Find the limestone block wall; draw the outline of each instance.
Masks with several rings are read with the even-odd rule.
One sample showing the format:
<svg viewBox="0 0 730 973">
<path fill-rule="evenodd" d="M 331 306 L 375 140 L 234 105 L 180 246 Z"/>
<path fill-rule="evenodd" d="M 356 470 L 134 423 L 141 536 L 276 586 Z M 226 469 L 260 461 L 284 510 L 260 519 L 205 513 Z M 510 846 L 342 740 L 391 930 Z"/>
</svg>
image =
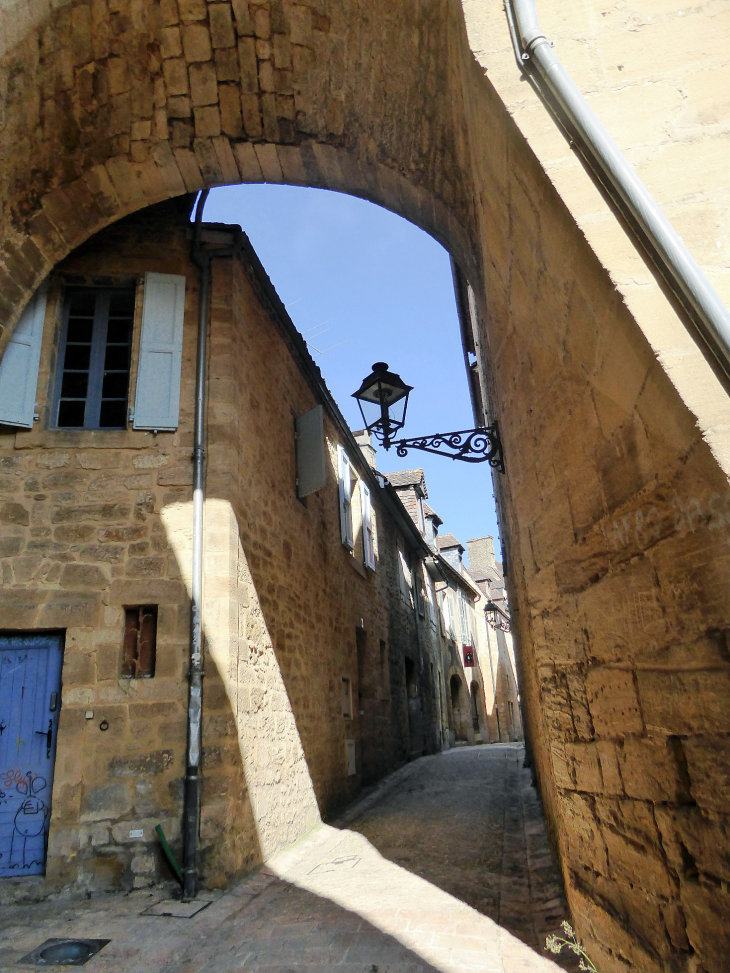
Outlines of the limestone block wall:
<svg viewBox="0 0 730 973">
<path fill-rule="evenodd" d="M 397 4 L 376 0 L 314 0 L 310 2 L 171 0 L 152 5 L 130 0 L 71 0 L 48 7 L 11 0 L 1 11 L 10 27 L 2 39 L 0 149 L 0 311 L 5 335 L 46 273 L 95 232 L 143 206 L 208 185 L 262 180 L 343 190 L 375 201 L 414 221 L 446 245 L 473 286 L 482 321 L 478 337 L 483 382 L 503 434 L 507 473 L 499 482 L 510 595 L 530 739 L 553 834 L 559 837 L 570 901 L 580 933 L 604 970 L 723 970 L 727 962 L 727 828 L 727 575 L 724 502 L 730 461 L 727 393 L 672 315 L 642 302 L 643 285 L 632 295 L 632 317 L 544 170 L 472 53 L 460 2 Z M 663 758 L 671 790 L 652 790 L 647 783 Z M 472 49 L 484 52 L 491 44 L 489 29 L 476 40 L 470 23 Z"/>
<path fill-rule="evenodd" d="M 573 915 L 599 969 L 607 970 L 725 969 L 728 940 L 722 916 L 727 913 L 727 749 L 730 658 L 726 649 L 728 572 L 727 480 L 697 426 L 622 303 L 610 298 L 606 272 L 572 248 L 546 256 L 539 270 L 521 249 L 512 251 L 511 279 L 493 290 L 481 341 L 492 379 L 508 472 L 499 482 L 507 540 L 507 577 L 513 626 L 521 652 L 520 685 L 543 798 L 559 844 Z M 553 233 L 563 218 L 540 187 L 522 188 L 535 240 L 549 222 Z M 551 327 L 537 325 L 537 306 L 557 293 L 567 298 L 567 309 L 557 313 Z"/>
<path fill-rule="evenodd" d="M 169 876 L 153 832 L 159 822 L 178 851 L 185 761 L 192 502 L 190 453 L 197 319 L 197 272 L 190 260 L 186 208 L 172 203 L 134 216 L 95 238 L 56 268 L 51 282 L 38 388 L 41 419 L 32 431 L 0 431 L 0 624 L 5 631 L 64 630 L 65 650 L 47 876 L 32 882 L 34 895 L 61 888 L 139 887 Z M 408 734 L 403 655 L 417 653 L 413 615 L 391 597 L 396 560 L 396 525 L 373 489 L 377 571 L 368 573 L 341 544 L 336 471 L 331 465 L 326 487 L 303 503 L 296 499 L 293 416 L 315 406 L 318 399 L 244 262 L 232 258 L 214 261 L 210 348 L 204 611 L 206 673 L 204 690 L 201 867 L 205 884 L 222 885 L 297 838 L 356 793 L 363 777 L 363 738 L 368 746 L 368 775 L 373 780 L 406 759 Z M 187 277 L 180 425 L 176 433 L 49 429 L 47 404 L 52 388 L 64 282 L 137 277 L 149 270 Z M 156 669 L 152 679 L 120 679 L 124 605 L 159 604 Z M 358 701 L 359 683 L 381 681 L 381 639 L 391 671 L 380 699 Z M 342 678 L 350 678 L 354 702 L 350 720 L 342 717 Z M 333 450 L 345 433 L 331 416 L 325 430 Z M 29 884 L 3 880 L 2 896 L 27 894 Z M 348 775 L 346 740 L 356 744 L 356 773 Z M 137 301 L 132 377 L 136 372 L 141 303 Z M 358 666 L 356 630 L 367 634 L 368 649 Z"/>
</svg>

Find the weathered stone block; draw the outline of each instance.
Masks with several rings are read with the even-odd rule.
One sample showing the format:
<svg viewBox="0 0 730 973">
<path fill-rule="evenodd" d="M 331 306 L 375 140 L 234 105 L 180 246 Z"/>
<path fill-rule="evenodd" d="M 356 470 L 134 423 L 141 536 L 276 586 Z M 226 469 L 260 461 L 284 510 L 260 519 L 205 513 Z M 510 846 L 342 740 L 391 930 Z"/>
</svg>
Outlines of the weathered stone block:
<svg viewBox="0 0 730 973">
<path fill-rule="evenodd" d="M 205 26 L 198 24 L 191 24 L 182 28 L 182 41 L 185 58 L 188 63 L 197 62 L 209 62 L 212 58 L 212 51 L 209 32 Z"/>
<path fill-rule="evenodd" d="M 85 564 L 67 564 L 63 570 L 60 581 L 61 587 L 96 592 L 100 591 L 108 585 L 108 580 L 102 569 L 95 565 Z"/>
<path fill-rule="evenodd" d="M 599 755 L 596 744 L 566 744 L 566 755 L 573 767 L 577 790 L 592 793 L 600 793 L 604 790 Z"/>
<path fill-rule="evenodd" d="M 178 581 L 151 579 L 147 581 L 117 579 L 112 582 L 109 591 L 109 602 L 114 605 L 169 604 L 187 604 L 187 595 L 184 585 Z"/>
<path fill-rule="evenodd" d="M 130 513 L 130 508 L 127 504 L 116 503 L 100 504 L 67 504 L 53 507 L 51 515 L 51 523 L 60 524 L 76 523 L 86 521 L 101 521 L 107 523 L 113 523 L 126 520 Z"/>
<path fill-rule="evenodd" d="M 30 521 L 30 516 L 28 510 L 21 504 L 12 502 L 8 502 L 0 505 L 0 523 L 11 524 L 16 524 L 20 526 L 27 526 Z"/>
<path fill-rule="evenodd" d="M 172 58 L 163 61 L 163 69 L 166 87 L 168 95 L 184 95 L 188 94 L 188 78 L 186 61 L 182 58 Z"/>
<path fill-rule="evenodd" d="M 643 738 L 627 737 L 617 751 L 621 774 L 626 793 L 629 797 L 656 802 L 686 800 L 689 796 L 686 792 L 686 786 L 680 775 L 680 764 L 674 748 L 681 747 L 679 740 L 670 740 L 666 738 Z"/>
<path fill-rule="evenodd" d="M 24 542 L 23 537 L 2 537 L 0 540 L 0 558 L 13 557 L 17 556 L 23 548 Z"/>
<path fill-rule="evenodd" d="M 159 578 L 163 576 L 166 565 L 166 558 L 158 557 L 149 557 L 145 558 L 128 558 L 126 572 L 128 577 L 133 578 Z"/>
<path fill-rule="evenodd" d="M 67 629 L 77 627 L 83 628 L 92 627 L 97 624 L 100 616 L 100 604 L 98 595 L 80 591 L 50 591 L 46 596 L 46 600 L 37 616 L 39 627 Z M 30 624 L 29 617 L 23 626 Z"/>
<path fill-rule="evenodd" d="M 214 106 L 194 108 L 195 130 L 196 140 L 200 140 L 214 138 L 220 135 L 221 129 L 220 116 L 218 107 Z M 223 182 L 222 178 L 215 181 Z"/>
<path fill-rule="evenodd" d="M 180 485 L 192 485 L 192 462 L 184 465 L 171 467 L 161 470 L 157 475 L 157 482 L 159 486 Z"/>
<path fill-rule="evenodd" d="M 180 57 L 183 52 L 179 26 L 171 26 L 163 29 L 160 33 L 160 51 L 163 59 L 176 58 Z"/>
<path fill-rule="evenodd" d="M 687 936 L 699 959 L 705 969 L 721 971 L 726 968 L 730 949 L 730 926 L 725 919 L 730 912 L 730 895 L 725 889 L 714 886 L 705 886 L 696 881 L 686 880 L 680 883 L 680 895 L 687 925 Z"/>
<path fill-rule="evenodd" d="M 591 800 L 583 795 L 566 793 L 563 798 L 563 815 L 565 831 L 566 864 L 579 872 L 583 869 L 592 870 L 606 876 L 608 875 L 608 865 L 606 851 L 598 821 L 595 816 Z"/>
<path fill-rule="evenodd" d="M 690 779 L 692 796 L 702 808 L 725 813 L 730 806 L 730 737 L 690 737 L 682 741 Z"/>
<path fill-rule="evenodd" d="M 235 46 L 236 40 L 233 24 L 231 9 L 228 4 L 217 3 L 209 6 L 210 39 L 214 48 L 229 48 Z"/>
<path fill-rule="evenodd" d="M 669 880 L 659 834 L 651 809 L 644 804 L 626 799 L 615 799 L 602 797 L 596 799 L 595 807 L 601 826 L 601 835 L 606 848 L 611 874 L 620 882 L 630 882 L 648 891 L 654 888 L 667 888 Z"/>
<path fill-rule="evenodd" d="M 168 749 L 164 750 L 153 750 L 141 756 L 129 757 L 118 756 L 113 758 L 109 765 L 109 774 L 110 778 L 121 777 L 129 777 L 134 778 L 155 776 L 165 773 L 173 762 L 173 750 Z M 149 720 L 149 713 L 145 718 Z"/>
<path fill-rule="evenodd" d="M 730 669 L 694 672 L 664 672 L 641 670 L 637 672 L 638 693 L 648 729 L 667 734 L 720 733 L 730 733 L 730 709 L 727 705 L 727 700 L 730 696 Z"/>
<path fill-rule="evenodd" d="M 644 728 L 634 683 L 633 673 L 629 670 L 600 667 L 592 667 L 587 670 L 585 679 L 588 703 L 596 735 L 612 738 L 621 738 L 628 734 L 641 734 Z"/>
<path fill-rule="evenodd" d="M 109 783 L 85 788 L 82 804 L 82 821 L 98 821 L 118 818 L 127 814 L 131 809 L 132 805 L 129 787 L 123 783 Z"/>
<path fill-rule="evenodd" d="M 206 0 L 178 0 L 178 5 L 180 17 L 184 22 L 189 21 L 201 21 L 206 19 L 207 13 L 207 7 Z"/>
<path fill-rule="evenodd" d="M 730 814 L 712 815 L 693 807 L 683 807 L 675 812 L 675 828 L 683 847 L 682 858 L 683 872 L 693 871 L 693 865 L 701 874 L 710 878 L 714 881 L 730 881 L 730 849 L 728 845 L 728 834 L 730 827 Z"/>
</svg>

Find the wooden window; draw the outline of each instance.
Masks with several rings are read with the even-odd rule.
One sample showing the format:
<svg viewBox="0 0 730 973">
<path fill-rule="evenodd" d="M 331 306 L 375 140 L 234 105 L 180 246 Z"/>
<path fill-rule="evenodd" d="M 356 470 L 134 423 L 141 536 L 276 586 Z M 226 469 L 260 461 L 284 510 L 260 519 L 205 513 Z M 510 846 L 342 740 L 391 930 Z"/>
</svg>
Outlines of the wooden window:
<svg viewBox="0 0 730 973">
<path fill-rule="evenodd" d="M 154 676 L 155 666 L 158 607 L 153 605 L 125 607 L 125 617 L 123 655 L 121 676 L 125 678 L 150 678 Z"/>
<path fill-rule="evenodd" d="M 133 288 L 70 288 L 67 293 L 59 361 L 59 373 L 53 426 L 60 428 L 97 429 L 126 429 L 135 292 Z"/>
</svg>

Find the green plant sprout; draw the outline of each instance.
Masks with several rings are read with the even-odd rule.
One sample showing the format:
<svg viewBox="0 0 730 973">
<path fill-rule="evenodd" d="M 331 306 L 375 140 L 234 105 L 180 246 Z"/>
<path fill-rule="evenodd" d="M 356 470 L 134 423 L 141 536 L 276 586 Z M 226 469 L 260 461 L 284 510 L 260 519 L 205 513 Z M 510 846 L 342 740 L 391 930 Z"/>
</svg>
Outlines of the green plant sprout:
<svg viewBox="0 0 730 973">
<path fill-rule="evenodd" d="M 578 942 L 571 926 L 567 921 L 562 921 L 562 928 L 567 938 L 561 938 L 555 935 L 549 935 L 546 940 L 546 948 L 555 955 L 560 953 L 565 946 L 579 957 L 579 967 L 581 971 L 587 971 L 587 973 L 597 973 L 596 968 L 588 956 L 585 950 Z"/>
</svg>

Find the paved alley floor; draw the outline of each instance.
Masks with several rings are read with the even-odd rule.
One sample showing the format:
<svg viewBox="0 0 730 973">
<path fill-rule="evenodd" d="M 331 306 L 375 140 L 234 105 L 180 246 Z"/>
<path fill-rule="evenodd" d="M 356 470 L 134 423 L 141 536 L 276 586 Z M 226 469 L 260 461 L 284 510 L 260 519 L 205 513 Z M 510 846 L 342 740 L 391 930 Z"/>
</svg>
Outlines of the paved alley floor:
<svg viewBox="0 0 730 973">
<path fill-rule="evenodd" d="M 204 895 L 211 903 L 191 919 L 141 914 L 161 899 L 160 890 L 96 895 L 89 900 L 56 899 L 34 904 L 4 906 L 0 913 L 0 971 L 38 969 L 18 962 L 47 939 L 83 938 L 112 940 L 85 965 L 89 973 L 297 973 L 304 971 L 356 973 L 524 973 L 558 973 L 559 969 L 542 949 L 545 934 L 558 928 L 564 909 L 535 794 L 522 767 L 522 748 L 498 746 L 461 748 L 407 765 L 332 826 L 322 825 L 227 893 Z"/>
</svg>

